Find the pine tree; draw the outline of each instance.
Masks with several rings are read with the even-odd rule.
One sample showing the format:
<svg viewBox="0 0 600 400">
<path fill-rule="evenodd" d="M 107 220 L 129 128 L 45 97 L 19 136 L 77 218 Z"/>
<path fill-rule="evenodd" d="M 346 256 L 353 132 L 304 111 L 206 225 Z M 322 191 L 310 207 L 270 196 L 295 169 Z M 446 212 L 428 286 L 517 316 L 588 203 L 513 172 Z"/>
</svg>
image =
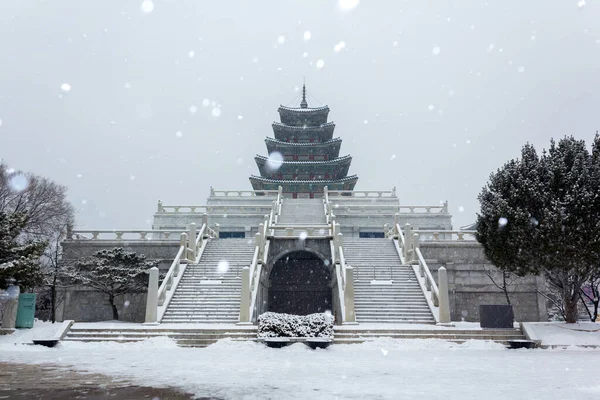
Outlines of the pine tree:
<svg viewBox="0 0 600 400">
<path fill-rule="evenodd" d="M 513 272 L 519 275 L 543 273 L 552 287 L 560 293 L 564 306 L 566 322 L 577 322 L 577 306 L 582 286 L 600 266 L 600 138 L 597 134 L 590 154 L 582 140 L 567 137 L 556 143 L 552 141 L 549 150 L 538 156 L 533 146 L 528 144 L 523 147 L 520 159 L 510 161 L 490 177 L 490 181 L 479 195 L 481 211 L 477 219 L 477 239 L 483 245 L 485 254 L 500 270 Z"/>
<path fill-rule="evenodd" d="M 6 289 L 13 279 L 16 285 L 20 286 L 22 291 L 32 288 L 40 284 L 43 280 L 44 275 L 39 263 L 39 258 L 43 252 L 47 243 L 43 241 L 39 241 L 28 239 L 23 239 L 22 234 L 24 228 L 27 224 L 27 216 L 23 213 L 16 213 L 8 214 L 0 211 L 0 289 Z"/>
<path fill-rule="evenodd" d="M 92 257 L 75 262 L 71 271 L 64 273 L 72 282 L 81 284 L 102 292 L 108 295 L 114 319 L 119 320 L 118 311 L 115 302 L 115 298 L 125 294 L 146 292 L 148 281 L 148 270 L 158 264 L 153 261 L 147 261 L 144 255 L 125 251 L 122 247 L 97 251 Z"/>
</svg>

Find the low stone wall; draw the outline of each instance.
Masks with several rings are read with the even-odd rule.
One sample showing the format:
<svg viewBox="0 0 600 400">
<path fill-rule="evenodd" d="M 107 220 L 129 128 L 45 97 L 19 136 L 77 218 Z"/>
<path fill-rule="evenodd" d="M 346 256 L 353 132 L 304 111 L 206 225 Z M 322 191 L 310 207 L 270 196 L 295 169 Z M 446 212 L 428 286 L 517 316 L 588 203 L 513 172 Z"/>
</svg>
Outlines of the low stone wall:
<svg viewBox="0 0 600 400">
<path fill-rule="evenodd" d="M 89 288 L 77 286 L 70 288 L 59 295 L 64 297 L 64 301 L 59 304 L 57 311 L 57 320 L 61 321 L 68 320 L 74 320 L 77 322 L 92 322 L 113 320 L 112 309 L 109 303 L 108 295 Z M 130 322 L 144 322 L 146 302 L 146 293 L 130 294 L 117 297 L 115 301 L 119 316 L 119 320 Z"/>
<path fill-rule="evenodd" d="M 176 255 L 179 248 L 179 241 L 165 240 L 130 241 L 126 240 L 69 240 L 62 242 L 65 259 L 72 260 L 90 256 L 97 251 L 117 247 L 122 247 L 129 251 L 133 251 L 139 254 L 144 254 L 148 260 L 160 260 L 159 269 L 167 271 Z M 58 321 L 71 319 L 80 322 L 88 322 L 112 320 L 112 310 L 108 301 L 108 295 L 83 286 L 69 287 L 64 292 L 59 294 L 60 298 L 65 299 L 58 305 L 57 316 Z M 143 322 L 145 317 L 146 293 L 140 294 L 126 295 L 117 297 L 116 302 L 120 320 L 132 322 Z"/>
<path fill-rule="evenodd" d="M 437 270 L 443 266 L 448 270 L 448 276 L 449 294 L 451 317 L 453 321 L 459 321 L 463 318 L 467 321 L 479 321 L 479 305 L 494 304 L 507 304 L 504 293 L 493 284 L 490 278 L 486 275 L 486 271 L 492 271 L 495 280 L 501 283 L 501 275 L 485 257 L 482 246 L 475 241 L 431 242 L 424 241 L 420 245 L 422 253 L 435 279 L 437 280 Z M 509 287 L 509 295 L 517 321 L 547 321 L 547 310 L 545 298 L 537 291 L 545 291 L 545 285 L 542 277 L 530 275 L 520 279 Z"/>
</svg>

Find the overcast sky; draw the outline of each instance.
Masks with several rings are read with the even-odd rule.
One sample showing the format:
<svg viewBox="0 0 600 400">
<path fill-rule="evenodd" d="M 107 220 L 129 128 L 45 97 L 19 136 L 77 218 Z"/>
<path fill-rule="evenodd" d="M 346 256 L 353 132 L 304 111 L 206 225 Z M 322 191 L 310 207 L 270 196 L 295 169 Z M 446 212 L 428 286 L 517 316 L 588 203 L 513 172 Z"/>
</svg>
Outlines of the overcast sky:
<svg viewBox="0 0 600 400">
<path fill-rule="evenodd" d="M 337 0 L 235 1 L 156 1 L 142 4 L 142 0 L 60 1 L 2 0 L 0 4 L 0 157 L 12 167 L 44 175 L 69 188 L 70 198 L 76 208 L 79 228 L 148 228 L 159 198 L 166 204 L 204 204 L 211 185 L 219 189 L 251 190 L 248 175 L 259 173 L 252 157 L 266 153 L 264 136 L 272 136 L 271 123 L 278 118 L 278 105 L 299 105 L 294 99 L 305 75 L 311 107 L 328 103 L 337 134 L 343 138 L 341 153 L 354 156 L 350 173 L 360 176 L 355 190 L 388 190 L 396 185 L 402 204 L 435 204 L 448 199 L 455 227 L 474 221 L 478 206 L 477 196 L 489 175 L 510 158 L 518 157 L 521 146 L 529 141 L 539 149 L 547 147 L 550 139 L 572 134 L 589 142 L 600 125 L 600 5 L 593 0 L 397 1 L 362 1 L 355 7 L 344 11 Z"/>
</svg>

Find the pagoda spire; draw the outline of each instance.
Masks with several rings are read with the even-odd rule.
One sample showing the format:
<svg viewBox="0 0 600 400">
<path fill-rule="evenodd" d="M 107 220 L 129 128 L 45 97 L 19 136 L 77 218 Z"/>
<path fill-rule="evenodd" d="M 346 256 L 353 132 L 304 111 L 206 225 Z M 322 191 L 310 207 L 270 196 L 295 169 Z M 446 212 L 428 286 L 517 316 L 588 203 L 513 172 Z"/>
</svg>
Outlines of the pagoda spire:
<svg viewBox="0 0 600 400">
<path fill-rule="evenodd" d="M 303 108 L 308 108 L 308 104 L 306 98 L 306 87 L 304 83 L 303 84 L 303 89 L 302 102 L 301 100 L 300 107 Z"/>
</svg>

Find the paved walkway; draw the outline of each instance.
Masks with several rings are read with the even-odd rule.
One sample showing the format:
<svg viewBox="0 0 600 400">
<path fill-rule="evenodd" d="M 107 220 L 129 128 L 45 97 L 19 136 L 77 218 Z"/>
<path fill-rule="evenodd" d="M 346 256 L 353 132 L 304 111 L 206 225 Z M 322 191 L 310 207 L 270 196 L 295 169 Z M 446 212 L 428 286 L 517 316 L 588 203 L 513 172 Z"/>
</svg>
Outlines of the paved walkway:
<svg viewBox="0 0 600 400">
<path fill-rule="evenodd" d="M 51 400 L 68 399 L 81 399 L 94 400 L 107 399 L 122 400 L 129 399 L 184 400 L 195 399 L 192 395 L 180 392 L 174 389 L 165 389 L 135 386 L 124 380 L 116 380 L 108 376 L 97 374 L 84 374 L 72 371 L 55 365 L 47 364 L 39 365 L 6 363 L 0 362 L 0 399 L 26 399 L 30 400 L 37 399 Z"/>
</svg>

